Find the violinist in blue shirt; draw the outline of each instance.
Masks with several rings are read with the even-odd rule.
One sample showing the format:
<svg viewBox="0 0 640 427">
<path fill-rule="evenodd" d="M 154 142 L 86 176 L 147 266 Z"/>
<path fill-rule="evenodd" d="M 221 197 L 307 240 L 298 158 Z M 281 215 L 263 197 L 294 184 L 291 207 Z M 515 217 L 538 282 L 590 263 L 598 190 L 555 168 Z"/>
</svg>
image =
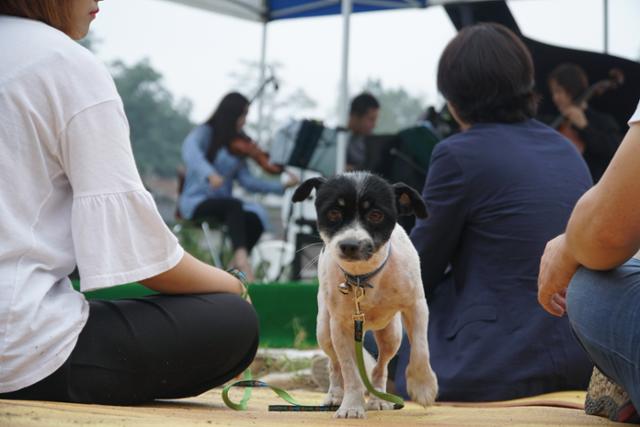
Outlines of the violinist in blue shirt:
<svg viewBox="0 0 640 427">
<path fill-rule="evenodd" d="M 280 173 L 284 169 L 280 166 L 269 163 L 267 155 L 252 141 L 244 134 L 243 129 L 249 109 L 249 101 L 241 94 L 232 91 L 224 97 L 212 115 L 205 123 L 194 128 L 185 139 L 182 150 L 186 171 L 183 189 L 179 199 L 179 212 L 185 219 L 213 218 L 225 224 L 233 246 L 234 254 L 231 264 L 245 273 L 250 281 L 254 279 L 249 260 L 249 253 L 268 225 L 267 215 L 264 207 L 257 203 L 243 201 L 233 196 L 233 185 L 236 181 L 249 192 L 283 194 L 285 188 L 297 184 L 297 179 L 290 174 L 286 184 L 276 181 L 261 179 L 252 174 L 247 163 L 247 158 L 251 158 L 269 173 Z"/>
</svg>

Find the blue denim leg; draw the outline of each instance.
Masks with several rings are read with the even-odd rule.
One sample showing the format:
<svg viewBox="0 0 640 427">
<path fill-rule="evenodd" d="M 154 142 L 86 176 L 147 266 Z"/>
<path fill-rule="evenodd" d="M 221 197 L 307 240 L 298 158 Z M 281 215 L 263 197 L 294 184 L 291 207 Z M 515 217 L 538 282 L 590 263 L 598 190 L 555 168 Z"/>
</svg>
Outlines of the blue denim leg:
<svg viewBox="0 0 640 427">
<path fill-rule="evenodd" d="M 366 331 L 364 336 L 363 345 L 364 349 L 371 355 L 376 359 L 377 359 L 378 355 L 378 350 L 373 331 Z"/>
<path fill-rule="evenodd" d="M 613 271 L 599 272 L 580 268 L 571 281 L 567 296 L 567 310 L 571 325 L 582 345 L 600 370 L 625 389 L 629 394 L 636 408 L 640 407 L 640 261 L 633 259 Z"/>
</svg>

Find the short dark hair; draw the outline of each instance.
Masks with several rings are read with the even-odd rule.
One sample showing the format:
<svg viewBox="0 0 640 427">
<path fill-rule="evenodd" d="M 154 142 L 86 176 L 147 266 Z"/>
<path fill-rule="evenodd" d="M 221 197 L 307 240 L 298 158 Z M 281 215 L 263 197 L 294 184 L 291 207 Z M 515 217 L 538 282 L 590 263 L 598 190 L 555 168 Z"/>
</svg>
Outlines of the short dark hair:
<svg viewBox="0 0 640 427">
<path fill-rule="evenodd" d="M 588 78 L 584 69 L 577 65 L 572 63 L 563 63 L 552 70 L 548 77 L 548 82 L 554 81 L 568 92 L 572 99 L 575 100 L 588 88 Z"/>
<path fill-rule="evenodd" d="M 353 99 L 350 106 L 350 115 L 360 116 L 364 116 L 369 110 L 374 109 L 379 109 L 380 105 L 377 99 L 372 94 L 367 92 L 363 92 L 355 97 Z"/>
<path fill-rule="evenodd" d="M 438 89 L 453 106 L 459 118 L 466 123 L 491 122 L 511 123 L 518 122 L 534 117 L 537 109 L 538 97 L 534 90 L 534 70 L 531 55 L 524 43 L 507 27 L 494 23 L 481 23 L 463 29 L 449 42 L 441 56 L 438 67 L 437 79 Z"/>
</svg>

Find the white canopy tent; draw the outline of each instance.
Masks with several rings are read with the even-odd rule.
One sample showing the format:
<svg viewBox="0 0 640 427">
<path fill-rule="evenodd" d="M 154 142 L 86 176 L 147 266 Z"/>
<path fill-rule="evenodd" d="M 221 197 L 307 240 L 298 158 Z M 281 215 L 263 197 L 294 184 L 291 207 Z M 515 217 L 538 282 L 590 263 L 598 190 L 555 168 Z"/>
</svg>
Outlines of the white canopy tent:
<svg viewBox="0 0 640 427">
<path fill-rule="evenodd" d="M 276 20 L 341 14 L 342 18 L 341 75 L 339 103 L 340 107 L 339 125 L 346 127 L 348 119 L 349 87 L 348 76 L 349 69 L 350 17 L 352 13 L 371 11 L 414 8 L 424 8 L 429 6 L 487 1 L 488 0 L 164 0 L 252 21 L 263 23 L 260 63 L 260 83 L 264 83 L 266 75 L 265 71 L 267 39 L 267 23 Z M 344 171 L 346 155 L 347 134 L 341 131 L 338 135 L 336 167 L 336 174 Z M 608 0 L 603 0 L 604 34 L 605 52 L 608 52 Z M 259 130 L 263 119 L 263 104 L 260 96 L 258 108 Z"/>
<path fill-rule="evenodd" d="M 339 103 L 340 107 L 340 126 L 346 126 L 348 119 L 349 87 L 348 82 L 349 59 L 350 19 L 352 12 L 358 12 L 407 8 L 423 8 L 429 5 L 444 4 L 461 0 L 270 0 L 166 0 L 197 8 L 262 23 L 263 25 L 260 64 L 260 83 L 264 82 L 265 78 L 266 51 L 267 41 L 267 23 L 273 20 L 326 15 L 341 14 L 343 23 L 341 55 L 341 75 Z M 337 147 L 336 170 L 337 174 L 343 171 L 346 161 L 346 153 L 347 135 L 341 131 L 338 137 Z M 259 129 L 263 116 L 263 108 L 261 99 L 259 99 L 258 112 Z"/>
</svg>

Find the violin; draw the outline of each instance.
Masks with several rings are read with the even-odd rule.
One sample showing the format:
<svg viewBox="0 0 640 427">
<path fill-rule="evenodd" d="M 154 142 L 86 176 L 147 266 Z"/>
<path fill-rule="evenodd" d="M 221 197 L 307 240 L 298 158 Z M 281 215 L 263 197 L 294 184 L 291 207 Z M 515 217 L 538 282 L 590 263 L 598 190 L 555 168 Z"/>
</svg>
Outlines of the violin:
<svg viewBox="0 0 640 427">
<path fill-rule="evenodd" d="M 270 163 L 268 154 L 260 148 L 256 142 L 251 139 L 248 135 L 242 133 L 233 139 L 229 145 L 229 151 L 233 154 L 240 157 L 248 157 L 255 161 L 265 172 L 272 174 L 276 174 L 280 173 L 284 170 L 283 166 Z"/>
</svg>

